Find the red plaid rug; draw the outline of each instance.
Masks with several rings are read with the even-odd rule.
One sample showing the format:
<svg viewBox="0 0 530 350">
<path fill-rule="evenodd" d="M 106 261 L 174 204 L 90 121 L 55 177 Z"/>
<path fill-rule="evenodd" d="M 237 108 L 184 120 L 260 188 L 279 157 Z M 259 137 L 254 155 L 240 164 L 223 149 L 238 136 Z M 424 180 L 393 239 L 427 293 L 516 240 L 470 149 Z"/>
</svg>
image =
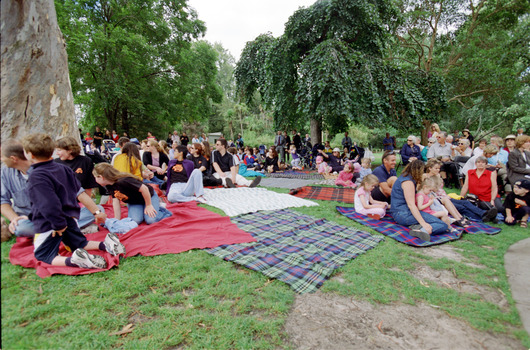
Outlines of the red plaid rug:
<svg viewBox="0 0 530 350">
<path fill-rule="evenodd" d="M 354 196 L 355 190 L 350 188 L 327 187 L 309 186 L 299 187 L 301 188 L 292 189 L 289 193 L 292 195 L 302 198 L 319 200 L 334 201 L 352 204 L 354 203 Z"/>
</svg>

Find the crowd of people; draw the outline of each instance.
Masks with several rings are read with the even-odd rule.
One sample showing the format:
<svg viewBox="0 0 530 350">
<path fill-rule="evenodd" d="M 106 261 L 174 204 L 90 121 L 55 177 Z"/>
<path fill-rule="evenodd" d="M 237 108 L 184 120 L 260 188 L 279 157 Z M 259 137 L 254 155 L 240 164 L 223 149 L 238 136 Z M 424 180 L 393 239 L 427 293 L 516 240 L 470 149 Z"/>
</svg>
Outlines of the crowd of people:
<svg viewBox="0 0 530 350">
<path fill-rule="evenodd" d="M 8 231 L 16 236 L 34 238 L 36 259 L 53 265 L 103 268 L 106 263 L 99 255 L 89 254 L 88 250 L 101 249 L 116 256 L 126 251 L 116 234 L 110 233 L 103 242 L 88 241 L 83 234 L 95 231 L 107 218 L 102 206 L 95 204 L 93 191 L 97 188 L 101 196 L 101 205 L 111 198 L 115 219 L 122 219 L 122 206 L 126 205 L 128 218 L 136 223 L 152 224 L 172 215 L 159 198 L 166 195 L 168 202 L 207 202 L 204 196 L 204 186 L 258 186 L 263 173 L 310 167 L 321 173 L 335 174 L 337 185 L 356 189 L 354 200 L 356 211 L 379 220 L 389 210 L 397 223 L 409 227 L 411 235 L 426 241 L 433 235 L 454 230 L 450 224 L 466 227 L 472 221 L 496 222 L 500 212 L 506 224 L 526 227 L 530 212 L 530 137 L 522 133 L 503 138 L 495 136 L 476 142 L 467 128 L 461 135 L 449 135 L 434 124 L 428 144 L 423 147 L 415 136 L 408 137 L 400 152 L 394 151 L 395 139 L 385 138 L 381 165 L 372 170 L 371 159 L 345 132 L 340 148 L 332 148 L 329 142 L 312 144 L 308 134 L 304 138 L 293 129 L 290 137 L 287 132 L 278 131 L 272 146 L 247 147 L 239 134 L 235 143 L 220 136 L 211 147 L 206 136 L 195 134 L 190 141 L 186 133 L 169 132 L 167 140 L 158 140 L 150 133 L 141 141 L 97 128 L 92 137 L 88 132 L 81 145 L 72 137 L 64 137 L 54 142 L 50 136 L 40 133 L 30 135 L 21 140 L 8 140 L 2 143 L 1 212 L 10 222 Z M 67 258 L 57 255 L 61 241 L 72 249 L 73 255 Z M 451 186 L 460 189 L 460 198 L 447 194 L 444 189 Z M 396 171 L 398 154 L 405 167 L 399 177 Z M 105 146 L 105 140 L 112 142 L 113 147 Z"/>
</svg>

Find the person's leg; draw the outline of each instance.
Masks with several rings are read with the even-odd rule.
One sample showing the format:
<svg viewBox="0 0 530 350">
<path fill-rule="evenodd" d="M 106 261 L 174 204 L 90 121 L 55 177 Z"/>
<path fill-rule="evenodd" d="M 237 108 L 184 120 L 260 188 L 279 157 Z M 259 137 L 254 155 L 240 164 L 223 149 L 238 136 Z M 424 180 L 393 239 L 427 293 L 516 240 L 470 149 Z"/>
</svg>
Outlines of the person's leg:
<svg viewBox="0 0 530 350">
<path fill-rule="evenodd" d="M 35 235 L 35 231 L 33 223 L 29 220 L 27 219 L 23 219 L 25 220 L 19 220 L 16 227 L 15 228 L 15 233 L 14 231 L 15 236 L 20 237 L 34 237 Z"/>
<path fill-rule="evenodd" d="M 86 207 L 82 207 L 80 211 L 80 216 L 78 222 L 78 227 L 82 229 L 86 227 L 95 222 L 95 217 Z M 105 211 L 103 207 L 101 205 L 97 205 L 98 209 L 103 212 Z"/>
<path fill-rule="evenodd" d="M 425 221 L 432 227 L 432 235 L 440 234 L 446 232 L 448 226 L 444 222 L 430 214 L 420 211 L 420 214 Z M 409 227 L 410 226 L 420 224 L 410 213 L 401 211 L 401 212 L 394 213 L 394 219 L 398 224 Z"/>
<path fill-rule="evenodd" d="M 387 197 L 381 192 L 379 186 L 375 187 L 371 194 L 372 198 L 377 201 L 386 202 L 390 204 L 391 200 L 390 197 Z"/>
<path fill-rule="evenodd" d="M 446 208 L 448 212 L 454 219 L 459 220 L 463 217 L 462 216 L 460 212 L 459 212 L 451 201 L 449 196 L 443 196 L 440 200 L 441 204 Z"/>
<path fill-rule="evenodd" d="M 242 176 L 238 174 L 236 176 L 236 184 L 240 186 L 250 186 L 251 182 L 252 181 L 248 180 Z"/>
<path fill-rule="evenodd" d="M 188 181 L 188 183 L 175 183 L 171 184 L 170 190 L 167 196 L 168 201 L 172 203 L 179 202 L 187 202 L 195 200 L 195 196 L 186 194 L 186 192 L 187 187 L 191 187 Z M 187 190 L 188 194 L 190 190 L 190 189 Z M 202 180 L 201 178 L 201 182 L 202 184 Z"/>
<path fill-rule="evenodd" d="M 194 195 L 197 197 L 204 195 L 204 189 L 203 185 L 202 172 L 198 169 L 194 169 L 190 176 L 188 180 L 186 189 L 184 190 L 184 194 L 187 195 L 193 196 Z"/>
<path fill-rule="evenodd" d="M 221 177 L 217 172 L 213 174 L 214 178 L 222 181 L 221 182 L 221 183 L 223 187 L 227 187 L 226 182 L 226 177 Z"/>
<path fill-rule="evenodd" d="M 141 204 L 128 204 L 128 217 L 130 218 L 138 224 L 142 223 L 144 220 L 144 215 L 145 205 Z"/>
<path fill-rule="evenodd" d="M 466 200 L 458 200 L 451 198 L 450 201 L 461 214 L 473 220 L 474 221 L 482 221 L 482 218 L 486 211 L 481 209 L 476 206 L 475 206 L 468 201 Z"/>
<path fill-rule="evenodd" d="M 151 217 L 146 214 L 144 214 L 144 219 L 147 225 L 152 224 L 172 215 L 172 213 L 165 208 L 160 206 L 159 198 L 157 194 L 155 193 L 151 198 L 151 200 L 152 204 L 156 211 L 157 212 L 155 217 L 153 218 Z"/>
<path fill-rule="evenodd" d="M 497 197 L 494 202 L 495 206 L 496 210 L 497 208 L 498 213 L 501 213 L 504 217 L 505 215 L 505 209 L 503 204 L 501 198 Z"/>
</svg>

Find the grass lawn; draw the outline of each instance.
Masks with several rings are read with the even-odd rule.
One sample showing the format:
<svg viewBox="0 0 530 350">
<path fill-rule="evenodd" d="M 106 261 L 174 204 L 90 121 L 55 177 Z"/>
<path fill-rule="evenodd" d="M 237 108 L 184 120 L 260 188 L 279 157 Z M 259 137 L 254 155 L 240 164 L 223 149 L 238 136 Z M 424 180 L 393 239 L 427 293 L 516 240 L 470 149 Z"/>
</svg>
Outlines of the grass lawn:
<svg viewBox="0 0 530 350">
<path fill-rule="evenodd" d="M 288 340 L 283 330 L 283 325 L 295 297 L 291 289 L 281 282 L 269 279 L 261 274 L 219 259 L 197 250 L 174 255 L 150 257 L 133 257 L 123 260 L 118 268 L 105 272 L 81 276 L 55 276 L 45 279 L 38 278 L 34 270 L 11 265 L 8 259 L 9 250 L 15 240 L 2 243 L 2 349 L 38 348 L 121 348 L 133 349 L 158 348 L 167 349 L 183 347 L 189 348 L 248 349 L 286 348 Z M 416 249 L 388 239 L 337 271 L 342 279 L 333 279 L 325 283 L 322 289 L 323 293 L 335 293 L 377 303 L 423 303 L 436 306 L 451 316 L 466 321 L 474 328 L 495 333 L 508 333 L 521 340 L 525 347 L 530 347 L 530 339 L 523 328 L 512 298 L 503 263 L 503 256 L 510 245 L 529 236 L 528 230 L 502 225 L 503 231 L 496 236 L 478 235 L 465 235 L 459 241 L 446 243 L 460 250 L 462 255 L 485 268 L 474 267 L 445 258 L 433 259 L 423 254 L 421 249 Z M 503 309 L 472 294 L 463 293 L 443 286 L 422 284 L 409 273 L 420 264 L 427 265 L 432 269 L 451 271 L 457 278 L 502 291 L 510 305 Z M 303 213 L 320 217 L 362 230 L 366 228 L 338 214 L 334 207 L 343 203 L 318 201 L 320 206 L 294 209 Z M 277 192 L 288 192 L 282 188 Z"/>
</svg>

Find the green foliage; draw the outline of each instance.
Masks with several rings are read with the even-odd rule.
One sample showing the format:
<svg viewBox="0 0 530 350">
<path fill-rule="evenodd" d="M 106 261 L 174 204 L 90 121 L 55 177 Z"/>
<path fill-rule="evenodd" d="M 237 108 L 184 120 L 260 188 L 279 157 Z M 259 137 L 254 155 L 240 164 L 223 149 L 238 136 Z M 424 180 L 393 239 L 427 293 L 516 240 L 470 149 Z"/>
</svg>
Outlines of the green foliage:
<svg viewBox="0 0 530 350">
<path fill-rule="evenodd" d="M 103 127 L 141 134 L 151 130 L 162 136 L 180 121 L 205 119 L 210 113 L 211 100 L 220 102 L 221 96 L 215 81 L 217 69 L 215 65 L 216 53 L 209 44 L 202 42 L 192 42 L 204 33 L 205 27 L 192 9 L 188 8 L 184 0 L 142 0 L 128 1 L 56 0 L 56 7 L 59 24 L 66 40 L 72 86 L 76 104 L 81 105 L 86 117 L 85 125 L 98 124 Z"/>
<path fill-rule="evenodd" d="M 351 123 L 374 125 L 383 123 L 402 129 L 419 128 L 423 116 L 438 117 L 445 106 L 445 85 L 442 79 L 435 75 L 427 75 L 412 69 L 407 70 L 383 60 L 383 53 L 390 33 L 399 24 L 400 18 L 391 1 L 358 1 L 320 0 L 310 7 L 296 11 L 287 22 L 284 35 L 275 39 L 270 33 L 261 35 L 247 44 L 237 65 L 235 73 L 239 94 L 249 102 L 255 91 L 259 91 L 266 107 L 273 110 L 276 126 L 301 128 L 307 125 L 309 119 L 318 120 L 332 134 L 346 130 Z"/>
</svg>

